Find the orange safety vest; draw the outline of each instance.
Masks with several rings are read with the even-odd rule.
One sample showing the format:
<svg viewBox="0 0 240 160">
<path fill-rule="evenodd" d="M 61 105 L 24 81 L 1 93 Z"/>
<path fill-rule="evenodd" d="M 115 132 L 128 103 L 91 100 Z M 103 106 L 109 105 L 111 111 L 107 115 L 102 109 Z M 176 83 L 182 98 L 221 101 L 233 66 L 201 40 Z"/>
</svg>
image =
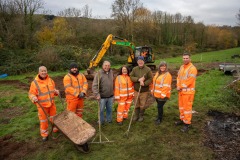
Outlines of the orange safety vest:
<svg viewBox="0 0 240 160">
<path fill-rule="evenodd" d="M 171 89 L 172 77 L 170 73 L 168 72 L 159 75 L 158 71 L 157 74 L 154 76 L 153 81 L 151 92 L 154 97 L 158 98 L 162 98 L 162 99 L 166 97 L 169 98 L 170 98 L 171 93 Z"/>
<path fill-rule="evenodd" d="M 65 91 L 66 99 L 70 100 L 74 99 L 78 99 L 78 95 L 82 92 L 86 94 L 87 93 L 88 85 L 87 81 L 85 77 L 82 73 L 80 73 L 76 76 L 73 75 L 68 73 L 64 78 L 63 80 Z"/>
<path fill-rule="evenodd" d="M 38 77 L 40 76 L 38 74 L 33 81 L 32 81 L 29 92 L 29 95 L 28 95 L 31 101 L 33 102 L 33 97 L 37 97 L 38 98 L 38 102 L 44 107 L 51 107 L 54 102 L 54 96 L 55 84 L 53 80 L 47 75 L 46 79 L 42 80 Z"/>
<path fill-rule="evenodd" d="M 134 85 L 129 76 L 127 75 L 119 75 L 116 77 L 115 84 L 115 88 L 114 93 L 115 99 L 125 99 L 133 97 L 134 93 Z"/>
<path fill-rule="evenodd" d="M 195 83 L 197 74 L 197 70 L 195 66 L 191 63 L 187 64 L 189 65 L 182 65 L 179 70 L 178 72 L 177 83 L 177 88 L 178 86 L 181 90 L 183 94 L 194 94 L 195 92 Z"/>
</svg>

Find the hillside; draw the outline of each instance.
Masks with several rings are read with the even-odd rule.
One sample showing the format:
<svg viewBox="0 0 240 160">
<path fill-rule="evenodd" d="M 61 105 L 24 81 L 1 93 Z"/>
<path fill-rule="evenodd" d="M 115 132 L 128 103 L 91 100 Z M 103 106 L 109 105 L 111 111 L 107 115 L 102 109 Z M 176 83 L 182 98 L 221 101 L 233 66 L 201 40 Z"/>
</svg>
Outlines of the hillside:
<svg viewBox="0 0 240 160">
<path fill-rule="evenodd" d="M 180 127 L 173 125 L 179 116 L 178 112 L 177 93 L 175 85 L 177 73 L 181 62 L 181 57 L 158 59 L 155 64 L 159 64 L 160 60 L 166 60 L 169 64 L 169 70 L 173 77 L 172 92 L 171 98 L 164 107 L 164 116 L 163 123 L 158 126 L 155 125 L 154 120 L 157 113 L 156 104 L 153 99 L 149 99 L 150 106 L 147 108 L 145 118 L 143 122 L 136 122 L 132 124 L 128 138 L 124 136 L 129 124 L 129 119 L 125 121 L 121 127 L 116 122 L 102 126 L 102 133 L 112 142 L 100 144 L 89 143 L 91 151 L 88 155 L 78 151 L 70 140 L 61 135 L 58 139 L 51 139 L 45 143 L 42 142 L 39 134 L 39 124 L 36 107 L 31 103 L 27 97 L 30 82 L 37 73 L 30 73 L 19 76 L 10 76 L 4 79 L 0 79 L 0 153 L 0 159 L 86 159 L 179 159 L 227 159 L 236 160 L 240 158 L 240 128 L 239 124 L 240 120 L 240 95 L 234 90 L 232 85 L 225 87 L 237 78 L 230 75 L 224 75 L 222 71 L 219 71 L 219 64 L 226 62 L 240 63 L 240 58 L 232 59 L 231 56 L 235 54 L 240 54 L 240 48 L 196 54 L 191 57 L 198 70 L 196 93 L 193 108 L 194 109 L 192 127 L 188 133 L 181 133 Z M 98 105 L 96 101 L 92 99 L 91 85 L 92 81 L 88 80 L 89 85 L 88 96 L 85 101 L 84 119 L 98 131 L 97 116 L 97 109 Z M 53 79 L 58 87 L 63 94 L 63 89 L 62 79 L 66 72 L 48 72 Z M 56 99 L 58 114 L 62 112 L 66 104 L 62 105 L 59 96 Z M 116 109 L 113 113 L 113 118 L 116 119 Z M 115 102 L 114 108 L 115 110 L 117 105 Z M 132 105 L 130 115 L 134 106 Z M 64 93 L 61 98 L 64 100 Z"/>
</svg>

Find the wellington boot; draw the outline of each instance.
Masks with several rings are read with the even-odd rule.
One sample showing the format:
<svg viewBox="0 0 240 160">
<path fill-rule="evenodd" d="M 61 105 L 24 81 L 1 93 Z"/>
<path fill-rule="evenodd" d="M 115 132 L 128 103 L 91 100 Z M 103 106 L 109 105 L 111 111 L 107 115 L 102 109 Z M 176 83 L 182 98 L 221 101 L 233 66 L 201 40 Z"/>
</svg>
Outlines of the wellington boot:
<svg viewBox="0 0 240 160">
<path fill-rule="evenodd" d="M 159 119 L 158 118 L 155 122 L 156 125 L 160 125 L 161 124 L 161 120 Z"/>
<path fill-rule="evenodd" d="M 144 120 L 144 117 L 143 117 L 145 109 L 141 110 L 140 111 L 139 117 L 138 121 L 141 122 Z"/>
<path fill-rule="evenodd" d="M 176 120 L 175 125 L 183 125 L 185 123 L 181 120 L 177 121 Z"/>
<path fill-rule="evenodd" d="M 188 124 L 184 124 L 183 128 L 181 130 L 182 132 L 187 133 L 189 130 L 190 125 Z"/>
<path fill-rule="evenodd" d="M 133 119 L 133 121 L 137 121 L 139 118 L 139 116 L 140 108 L 136 108 L 135 111 Z"/>
</svg>

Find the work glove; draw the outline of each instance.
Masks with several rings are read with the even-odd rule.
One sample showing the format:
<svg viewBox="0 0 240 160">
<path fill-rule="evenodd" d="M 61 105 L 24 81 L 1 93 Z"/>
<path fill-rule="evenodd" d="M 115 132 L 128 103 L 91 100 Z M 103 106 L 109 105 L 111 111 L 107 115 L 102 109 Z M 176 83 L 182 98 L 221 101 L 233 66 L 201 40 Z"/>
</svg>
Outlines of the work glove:
<svg viewBox="0 0 240 160">
<path fill-rule="evenodd" d="M 37 97 L 33 97 L 32 100 L 34 103 L 38 102 L 38 98 Z"/>
<path fill-rule="evenodd" d="M 80 98 L 84 98 L 85 97 L 85 93 L 81 92 L 78 97 Z"/>
</svg>

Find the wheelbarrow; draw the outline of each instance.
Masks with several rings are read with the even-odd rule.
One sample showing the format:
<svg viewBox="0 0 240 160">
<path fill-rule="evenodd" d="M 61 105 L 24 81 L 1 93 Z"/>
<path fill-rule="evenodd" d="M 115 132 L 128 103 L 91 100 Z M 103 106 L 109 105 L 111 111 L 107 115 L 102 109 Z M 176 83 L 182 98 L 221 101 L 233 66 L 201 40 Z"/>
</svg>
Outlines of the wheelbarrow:
<svg viewBox="0 0 240 160">
<path fill-rule="evenodd" d="M 88 150 L 87 140 L 88 142 L 96 133 L 96 131 L 94 127 L 93 127 L 81 118 L 71 111 L 65 110 L 64 111 L 54 116 L 53 121 L 52 127 L 55 126 L 61 131 L 64 136 L 68 138 L 71 142 L 73 142 L 78 150 L 86 153 L 86 150 Z M 48 116 L 40 103 L 37 104 L 42 108 L 42 109 L 47 117 L 49 122 L 50 122 L 49 116 Z"/>
</svg>

